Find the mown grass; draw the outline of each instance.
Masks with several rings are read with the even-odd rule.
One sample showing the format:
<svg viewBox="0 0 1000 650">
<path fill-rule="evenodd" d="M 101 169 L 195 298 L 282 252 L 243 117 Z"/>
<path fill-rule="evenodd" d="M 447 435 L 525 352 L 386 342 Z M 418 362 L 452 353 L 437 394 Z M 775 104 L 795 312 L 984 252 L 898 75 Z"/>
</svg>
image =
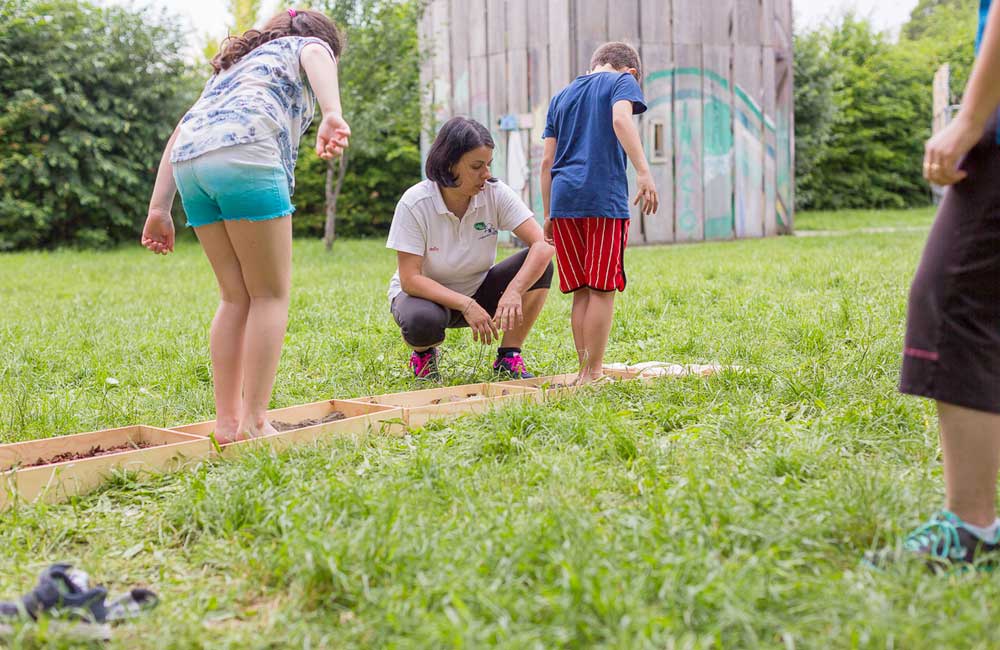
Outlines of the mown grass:
<svg viewBox="0 0 1000 650">
<path fill-rule="evenodd" d="M 991 575 L 932 576 L 911 565 L 874 573 L 858 564 L 863 550 L 891 542 L 939 506 L 941 477 L 932 407 L 895 391 L 908 284 L 925 236 L 920 231 L 629 249 L 629 289 L 620 299 L 608 360 L 718 361 L 743 368 L 714 377 L 616 385 L 549 403 L 432 424 L 405 438 L 341 441 L 199 466 L 195 471 L 140 481 L 128 477 L 67 505 L 23 507 L 0 516 L 0 593 L 14 595 L 30 587 L 40 567 L 67 558 L 118 589 L 139 582 L 158 589 L 164 602 L 149 618 L 118 628 L 111 648 L 484 648 L 991 648 L 1000 642 L 995 616 L 1000 587 Z M 215 301 L 209 269 L 195 246 L 163 260 L 132 249 L 108 254 L 61 253 L 0 256 L 4 313 L 0 333 L 0 434 L 6 442 L 133 423 L 167 425 L 212 417 L 206 332 Z M 315 242 L 297 242 L 292 320 L 273 405 L 408 389 L 404 348 L 387 312 L 384 290 L 394 262 L 379 242 L 339 242 L 332 258 Z M 553 293 L 525 354 L 542 373 L 572 370 L 568 298 Z M 450 384 L 487 379 L 489 358 L 463 332 L 449 336 L 444 371 Z M 31 641 L 32 630 L 22 630 L 24 646 L 59 646 L 62 640 Z"/>
<path fill-rule="evenodd" d="M 815 231 L 846 231 L 877 228 L 908 229 L 929 228 L 935 213 L 935 207 L 901 210 L 865 210 L 800 212 L 795 215 L 795 229 L 802 232 Z"/>
</svg>

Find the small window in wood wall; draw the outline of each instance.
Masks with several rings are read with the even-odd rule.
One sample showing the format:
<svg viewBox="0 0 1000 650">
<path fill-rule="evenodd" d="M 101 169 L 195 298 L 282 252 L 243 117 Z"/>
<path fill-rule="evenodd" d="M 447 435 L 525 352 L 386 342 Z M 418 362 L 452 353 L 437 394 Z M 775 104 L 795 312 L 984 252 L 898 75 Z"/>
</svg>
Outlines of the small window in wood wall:
<svg viewBox="0 0 1000 650">
<path fill-rule="evenodd" d="M 663 119 L 653 119 L 649 121 L 649 140 L 651 148 L 650 162 L 664 162 L 668 159 L 667 134 L 665 122 Z"/>
</svg>

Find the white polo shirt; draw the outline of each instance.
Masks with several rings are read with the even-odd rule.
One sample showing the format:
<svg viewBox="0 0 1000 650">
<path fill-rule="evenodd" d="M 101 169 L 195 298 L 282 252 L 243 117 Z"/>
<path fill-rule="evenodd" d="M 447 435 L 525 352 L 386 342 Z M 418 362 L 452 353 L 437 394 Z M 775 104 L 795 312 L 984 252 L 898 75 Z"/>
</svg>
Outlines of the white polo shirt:
<svg viewBox="0 0 1000 650">
<path fill-rule="evenodd" d="M 467 296 L 473 295 L 496 260 L 499 232 L 514 230 L 534 215 L 512 189 L 501 181 L 489 183 L 472 199 L 465 215 L 460 219 L 450 212 L 443 201 L 440 189 L 435 181 L 425 180 L 408 189 L 397 204 L 386 244 L 387 249 L 423 256 L 422 274 L 450 289 Z M 390 302 L 402 291 L 397 270 L 390 283 L 388 294 Z"/>
</svg>

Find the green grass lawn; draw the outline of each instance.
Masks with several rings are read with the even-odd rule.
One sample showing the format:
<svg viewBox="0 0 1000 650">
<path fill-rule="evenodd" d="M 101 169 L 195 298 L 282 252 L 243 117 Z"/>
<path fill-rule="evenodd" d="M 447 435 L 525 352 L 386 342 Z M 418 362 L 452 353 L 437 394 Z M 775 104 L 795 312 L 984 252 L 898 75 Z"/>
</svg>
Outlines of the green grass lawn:
<svg viewBox="0 0 1000 650">
<path fill-rule="evenodd" d="M 15 595 L 31 587 L 38 571 L 53 560 L 72 560 L 116 590 L 141 582 L 159 591 L 163 603 L 149 618 L 118 628 L 111 648 L 174 648 L 992 648 L 1000 644 L 996 615 L 1000 584 L 990 575 L 935 577 L 910 564 L 875 573 L 858 565 L 862 551 L 896 538 L 940 506 L 943 491 L 932 405 L 896 393 L 906 291 L 926 234 L 907 232 L 629 249 L 629 290 L 620 298 L 608 361 L 723 362 L 744 368 L 713 377 L 615 385 L 550 403 L 433 424 L 405 438 L 344 441 L 200 466 L 196 471 L 138 481 L 124 477 L 101 491 L 65 505 L 23 507 L 0 515 L 0 594 Z M 7 442 L 136 423 L 172 425 L 213 416 L 206 332 L 216 299 L 210 269 L 196 246 L 188 245 L 164 259 L 134 248 L 105 254 L 65 252 L 0 256 L 0 438 Z M 405 368 L 407 354 L 387 311 L 385 288 L 395 262 L 381 242 L 342 242 L 329 257 L 318 242 L 297 242 L 291 320 L 273 406 L 414 388 Z M 525 353 L 534 370 L 548 373 L 573 370 L 568 297 L 553 293 Z M 457 332 L 449 337 L 442 369 L 449 384 L 487 379 L 491 354 Z"/>
<path fill-rule="evenodd" d="M 935 212 L 933 207 L 903 210 L 865 210 L 800 212 L 795 215 L 794 227 L 798 231 L 846 231 L 877 228 L 906 229 L 929 228 Z"/>
</svg>

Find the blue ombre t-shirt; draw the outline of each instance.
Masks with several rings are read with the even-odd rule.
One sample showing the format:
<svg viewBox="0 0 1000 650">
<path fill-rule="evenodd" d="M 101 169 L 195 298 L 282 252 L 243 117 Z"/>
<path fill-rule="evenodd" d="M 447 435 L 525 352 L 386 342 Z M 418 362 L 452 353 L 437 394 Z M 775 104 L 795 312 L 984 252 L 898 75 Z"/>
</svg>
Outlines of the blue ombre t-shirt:
<svg viewBox="0 0 1000 650">
<path fill-rule="evenodd" d="M 628 202 L 627 157 L 614 131 L 612 106 L 620 100 L 632 101 L 633 115 L 646 111 L 642 90 L 636 80 L 630 73 L 600 72 L 578 77 L 551 100 L 542 138 L 556 138 L 557 143 L 552 175 L 550 217 L 557 218 L 603 217 L 628 219 L 630 215 Z"/>
</svg>

